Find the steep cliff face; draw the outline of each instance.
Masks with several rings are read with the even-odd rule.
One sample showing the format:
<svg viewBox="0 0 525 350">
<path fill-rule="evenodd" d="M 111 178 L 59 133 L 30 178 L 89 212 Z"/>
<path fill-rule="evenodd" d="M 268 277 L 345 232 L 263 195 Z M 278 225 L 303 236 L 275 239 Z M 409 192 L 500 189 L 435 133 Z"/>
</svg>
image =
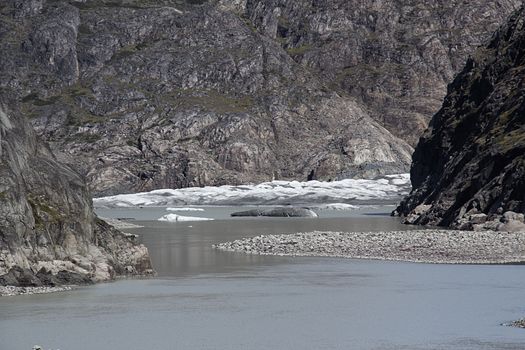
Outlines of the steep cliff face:
<svg viewBox="0 0 525 350">
<path fill-rule="evenodd" d="M 406 216 L 409 223 L 451 226 L 457 227 L 483 225 L 494 220 L 524 222 L 521 213 L 525 213 L 525 105 L 523 84 L 525 80 L 525 12 L 522 8 L 496 33 L 488 46 L 477 51 L 451 85 L 442 108 L 435 116 L 416 149 L 411 172 L 414 190 L 398 209 L 399 213 Z M 501 216 L 507 211 L 518 212 Z"/>
<path fill-rule="evenodd" d="M 348 93 L 363 102 L 370 110 L 372 117 L 397 136 L 414 145 L 426 127 L 432 115 L 438 111 L 446 92 L 446 86 L 463 67 L 467 57 L 494 32 L 522 2 L 517 0 L 494 1 L 490 0 L 466 1 L 459 0 L 445 1 L 409 1 L 391 0 L 369 1 L 345 0 L 254 0 L 238 1 L 220 0 L 221 4 L 241 13 L 261 32 L 280 43 L 295 61 L 306 67 L 327 81 L 332 89 Z"/>
<path fill-rule="evenodd" d="M 147 273 L 151 268 L 147 250 L 144 246 L 135 244 L 123 234 L 97 219 L 93 213 L 91 199 L 84 181 L 72 170 L 56 161 L 49 149 L 43 143 L 39 142 L 33 130 L 16 110 L 11 110 L 3 103 L 0 108 L 0 276 L 12 271 L 9 275 L 0 278 L 0 284 L 10 284 L 28 286 L 36 286 L 43 284 L 75 283 L 107 280 L 119 275 Z M 60 280 L 55 276 L 60 272 Z M 15 273 L 26 269 L 23 273 Z"/>
</svg>

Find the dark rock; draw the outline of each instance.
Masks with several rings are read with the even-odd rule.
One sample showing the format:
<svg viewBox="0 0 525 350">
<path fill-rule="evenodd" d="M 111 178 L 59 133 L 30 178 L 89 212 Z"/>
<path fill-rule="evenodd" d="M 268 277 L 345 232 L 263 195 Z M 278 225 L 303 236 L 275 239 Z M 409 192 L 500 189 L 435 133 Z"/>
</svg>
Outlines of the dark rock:
<svg viewBox="0 0 525 350">
<path fill-rule="evenodd" d="M 513 327 L 521 328 L 525 329 L 525 319 L 520 319 L 522 320 L 515 321 L 507 325 Z"/>
<path fill-rule="evenodd" d="M 38 287 L 43 285 L 42 281 L 29 269 L 22 268 L 18 266 L 14 266 L 9 270 L 7 274 L 0 276 L 0 286 L 4 286 L 11 285 L 9 286 L 32 287 Z"/>
<path fill-rule="evenodd" d="M 273 217 L 319 217 L 316 213 L 310 209 L 304 208 L 282 207 L 284 208 L 277 208 L 262 210 L 264 209 L 256 209 L 245 211 L 232 213 L 231 216 L 234 217 L 261 217 L 259 216 Z"/>
<path fill-rule="evenodd" d="M 43 285 L 48 286 L 74 285 L 85 285 L 92 284 L 95 282 L 87 275 L 64 270 L 60 271 L 55 275 L 43 269 L 36 274 Z"/>
<path fill-rule="evenodd" d="M 468 61 L 466 66 L 449 87 L 449 92 L 441 110 L 434 117 L 429 128 L 422 137 L 414 153 L 411 174 L 413 191 L 401 204 L 396 213 L 405 216 L 409 223 L 458 227 L 470 225 L 477 229 L 524 230 L 523 217 L 525 210 L 525 106 L 524 90 L 520 87 L 525 79 L 525 30 L 523 26 L 525 15 L 523 7 L 496 33 L 488 46 L 479 49 Z M 486 223 L 481 222 L 479 214 L 487 214 Z M 425 211 L 418 211 L 424 205 Z"/>
</svg>

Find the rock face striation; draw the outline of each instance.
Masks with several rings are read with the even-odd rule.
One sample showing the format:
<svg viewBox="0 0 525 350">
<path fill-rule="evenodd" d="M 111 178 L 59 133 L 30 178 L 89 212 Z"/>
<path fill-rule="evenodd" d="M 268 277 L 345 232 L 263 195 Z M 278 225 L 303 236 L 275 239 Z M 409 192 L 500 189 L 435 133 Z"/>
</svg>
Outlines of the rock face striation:
<svg viewBox="0 0 525 350">
<path fill-rule="evenodd" d="M 386 173 L 400 173 L 408 170 L 414 141 L 444 94 L 444 83 L 463 62 L 466 56 L 512 9 L 519 1 L 448 2 L 432 6 L 421 0 L 406 4 L 400 1 L 359 2 L 353 1 L 256 1 L 234 0 L 204 1 L 94 0 L 78 1 L 10 0 L 0 7 L 0 71 L 5 78 L 0 83 L 0 88 L 15 92 L 22 113 L 29 117 L 38 134 L 48 141 L 59 159 L 69 164 L 86 176 L 93 191 L 97 196 L 170 188 L 268 181 L 272 179 L 331 180 L 356 176 L 372 177 Z"/>
<path fill-rule="evenodd" d="M 435 116 L 416 149 L 411 172 L 413 191 L 397 209 L 397 213 L 403 215 L 408 223 L 436 225 L 480 229 L 525 230 L 524 220 L 525 206 L 525 108 L 523 83 L 525 79 L 525 11 L 522 7 L 494 36 L 489 45 L 478 50 L 468 61 L 464 69 L 449 87 L 449 91 L 442 108 Z"/>
<path fill-rule="evenodd" d="M 60 164 L 45 145 L 38 140 L 32 128 L 18 112 L 3 105 L 0 109 L 0 285 L 11 285 L 25 287 L 38 287 L 45 285 L 80 284 L 108 280 L 120 275 L 133 275 L 151 273 L 151 266 L 147 249 L 143 246 L 135 243 L 125 235 L 94 216 L 90 196 L 82 178 L 67 166 Z"/>
</svg>

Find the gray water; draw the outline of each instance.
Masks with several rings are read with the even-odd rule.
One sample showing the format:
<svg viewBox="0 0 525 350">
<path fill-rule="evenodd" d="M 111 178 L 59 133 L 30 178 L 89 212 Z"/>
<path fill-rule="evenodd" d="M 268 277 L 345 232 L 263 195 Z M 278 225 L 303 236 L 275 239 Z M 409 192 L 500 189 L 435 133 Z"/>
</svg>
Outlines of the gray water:
<svg viewBox="0 0 525 350">
<path fill-rule="evenodd" d="M 206 212 L 178 213 L 182 215 L 214 217 L 220 220 L 209 222 L 164 223 L 151 220 L 166 214 L 163 208 L 102 210 L 104 216 L 135 218 L 144 228 L 127 231 L 141 234 L 141 239 L 149 248 L 159 276 L 155 279 L 118 281 L 56 294 L 0 298 L 0 350 L 30 349 L 36 343 L 47 349 L 77 350 L 152 349 L 370 349 L 378 350 L 411 349 L 525 349 L 525 331 L 499 325 L 525 316 L 524 290 L 525 286 L 525 270 L 523 266 L 454 266 L 317 258 L 262 257 L 216 251 L 210 248 L 213 243 L 259 234 L 322 230 L 382 231 L 390 229 L 407 229 L 385 214 L 390 208 L 367 209 L 359 212 L 321 212 L 321 219 L 228 219 L 229 213 L 239 208 L 206 208 Z"/>
</svg>

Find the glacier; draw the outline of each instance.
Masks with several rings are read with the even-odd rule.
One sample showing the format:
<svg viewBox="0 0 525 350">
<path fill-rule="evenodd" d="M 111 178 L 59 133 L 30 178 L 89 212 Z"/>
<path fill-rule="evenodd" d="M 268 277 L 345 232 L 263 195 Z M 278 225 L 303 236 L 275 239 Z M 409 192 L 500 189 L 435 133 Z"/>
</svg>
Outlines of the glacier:
<svg viewBox="0 0 525 350">
<path fill-rule="evenodd" d="M 177 189 L 163 189 L 140 193 L 130 194 L 124 194 L 98 198 L 93 199 L 94 207 L 103 208 L 190 206 L 200 205 L 215 206 L 238 205 L 283 205 L 345 203 L 384 201 L 390 201 L 397 200 L 409 193 L 411 187 L 409 174 L 397 174 L 395 175 L 387 175 L 377 179 L 346 179 L 332 182 L 310 181 L 306 182 L 292 181 L 277 181 L 267 182 L 255 185 L 241 185 L 237 186 L 227 185 L 214 187 L 212 186 Z"/>
</svg>

